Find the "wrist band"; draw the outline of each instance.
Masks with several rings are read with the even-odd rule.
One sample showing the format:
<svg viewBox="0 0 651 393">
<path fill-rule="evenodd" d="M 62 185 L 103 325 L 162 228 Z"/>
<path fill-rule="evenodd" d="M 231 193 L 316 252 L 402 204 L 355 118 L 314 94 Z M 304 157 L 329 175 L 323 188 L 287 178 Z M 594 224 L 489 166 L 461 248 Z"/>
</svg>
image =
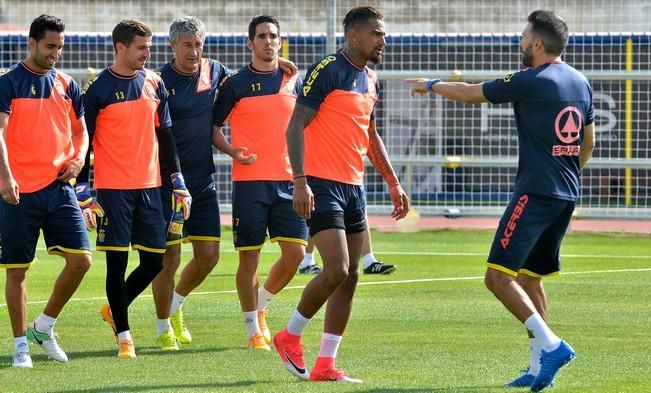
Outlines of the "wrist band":
<svg viewBox="0 0 651 393">
<path fill-rule="evenodd" d="M 434 84 L 435 84 L 441 81 L 440 79 L 429 79 L 427 83 L 427 90 L 431 92 Z"/>
<path fill-rule="evenodd" d="M 306 178 L 306 175 L 296 175 L 298 176 L 294 176 L 293 179 L 294 180 L 298 179 L 299 178 Z"/>
</svg>

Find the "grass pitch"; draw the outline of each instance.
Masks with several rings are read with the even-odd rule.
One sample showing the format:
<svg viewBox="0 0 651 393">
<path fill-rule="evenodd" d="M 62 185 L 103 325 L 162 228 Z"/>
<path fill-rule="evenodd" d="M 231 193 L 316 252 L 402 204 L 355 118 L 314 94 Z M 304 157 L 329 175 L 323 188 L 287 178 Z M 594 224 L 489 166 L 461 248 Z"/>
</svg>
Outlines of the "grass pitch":
<svg viewBox="0 0 651 393">
<path fill-rule="evenodd" d="M 386 262 L 399 265 L 397 272 L 390 276 L 362 275 L 350 323 L 339 351 L 338 365 L 365 382 L 361 385 L 300 382 L 286 372 L 277 354 L 248 350 L 234 282 L 237 262 L 229 232 L 224 233 L 222 257 L 216 269 L 183 305 L 194 342 L 173 353 L 159 351 L 155 345 L 156 317 L 149 289 L 130 307 L 130 320 L 138 357 L 134 360 L 119 360 L 111 332 L 97 312 L 104 301 L 105 262 L 103 253 L 94 253 L 94 264 L 81 286 L 60 317 L 56 327 L 60 343 L 71 359 L 66 365 L 49 360 L 40 348 L 32 347 L 34 370 L 11 369 L 13 343 L 4 296 L 0 296 L 0 392 L 409 392 L 507 392 L 501 385 L 517 376 L 528 363 L 528 344 L 524 329 L 483 286 L 484 263 L 492 238 L 492 232 L 449 231 L 445 230 L 410 234 L 373 233 L 375 255 Z M 577 358 L 559 373 L 553 392 L 651 392 L 651 340 L 648 335 L 651 324 L 651 242 L 647 236 L 612 234 L 569 234 L 562 249 L 563 275 L 544 281 L 550 301 L 551 327 L 577 349 Z M 39 315 L 63 260 L 48 256 L 41 246 L 37 254 L 39 261 L 30 271 L 28 280 L 29 322 Z M 296 304 L 302 288 L 313 276 L 297 275 L 284 292 L 270 305 L 268 321 L 273 332 L 283 328 Z M 308 327 L 302 341 L 306 347 L 306 362 L 310 368 L 318 351 L 324 315 L 320 311 Z M 276 245 L 266 245 L 260 269 L 262 280 L 278 254 Z M 189 259 L 190 246 L 184 246 L 184 258 Z M 0 272 L 0 286 L 4 286 L 5 275 Z M 134 251 L 131 263 L 135 266 L 137 255 Z"/>
</svg>

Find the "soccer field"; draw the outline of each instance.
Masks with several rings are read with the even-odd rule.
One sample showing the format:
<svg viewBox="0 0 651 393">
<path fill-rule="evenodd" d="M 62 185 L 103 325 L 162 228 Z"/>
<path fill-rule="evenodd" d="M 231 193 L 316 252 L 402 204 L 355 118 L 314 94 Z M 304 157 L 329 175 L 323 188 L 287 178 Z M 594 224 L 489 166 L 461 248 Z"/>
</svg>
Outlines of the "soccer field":
<svg viewBox="0 0 651 393">
<path fill-rule="evenodd" d="M 105 264 L 102 253 L 96 253 L 93 267 L 56 324 L 60 343 L 71 359 L 66 365 L 48 360 L 40 348 L 32 347 L 33 370 L 11 369 L 13 343 L 4 297 L 0 297 L 0 392 L 363 392 L 505 392 L 501 385 L 517 376 L 528 361 L 528 343 L 524 329 L 483 286 L 484 263 L 492 238 L 492 232 L 449 231 L 445 230 L 413 234 L 373 233 L 375 255 L 386 262 L 399 265 L 396 273 L 389 276 L 361 276 L 352 316 L 338 356 L 338 365 L 365 382 L 361 385 L 300 382 L 286 372 L 277 354 L 248 350 L 234 282 L 237 261 L 229 230 L 224 234 L 222 258 L 215 271 L 184 304 L 186 319 L 195 341 L 175 353 L 163 352 L 155 347 L 156 317 L 149 289 L 130 307 L 130 320 L 138 357 L 133 360 L 116 359 L 117 348 L 110 329 L 101 319 L 97 310 L 105 300 L 104 286 Z M 570 234 L 562 247 L 563 275 L 545 280 L 550 303 L 552 328 L 575 347 L 578 358 L 559 373 L 553 392 L 651 392 L 651 341 L 648 330 L 651 325 L 651 242 L 647 236 L 608 234 Z M 63 259 L 47 256 L 42 247 L 38 251 L 39 262 L 31 269 L 28 284 L 30 322 L 40 313 Z M 312 276 L 297 276 L 270 306 L 268 321 L 273 332 L 283 327 L 296 304 L 302 288 Z M 303 341 L 306 348 L 306 363 L 311 366 L 318 351 L 323 318 L 321 311 L 307 328 Z M 263 276 L 278 254 L 276 245 L 267 245 L 260 270 Z M 190 246 L 184 246 L 184 257 L 189 257 Z M 0 286 L 4 287 L 5 275 L 1 273 Z M 133 264 L 138 253 L 131 254 Z"/>
</svg>

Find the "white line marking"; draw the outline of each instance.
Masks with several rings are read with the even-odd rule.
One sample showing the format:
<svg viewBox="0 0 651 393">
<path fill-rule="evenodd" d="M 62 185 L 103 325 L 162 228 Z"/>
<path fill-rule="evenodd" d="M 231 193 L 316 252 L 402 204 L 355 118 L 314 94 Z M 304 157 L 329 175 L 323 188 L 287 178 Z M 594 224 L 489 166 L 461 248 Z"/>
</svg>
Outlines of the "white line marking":
<svg viewBox="0 0 651 393">
<path fill-rule="evenodd" d="M 416 283 L 460 281 L 477 280 L 483 279 L 483 276 L 471 276 L 467 277 L 450 277 L 432 278 L 420 279 L 398 280 L 389 281 L 361 282 L 357 286 L 385 285 L 402 284 Z M 640 268 L 636 269 L 618 269 L 598 270 L 588 271 L 562 272 L 561 275 L 574 275 L 610 273 L 651 272 L 651 268 Z M 224 290 L 222 291 L 200 291 L 192 293 L 192 296 L 222 294 L 236 294 L 238 290 Z M 106 301 L 106 297 L 90 297 L 88 298 L 71 298 L 70 301 L 92 301 L 99 300 Z M 304 285 L 299 286 L 287 286 L 283 290 L 305 289 Z M 27 303 L 28 305 L 44 304 L 48 301 L 32 301 Z M 152 295 L 141 295 L 137 298 L 152 298 Z M 0 304 L 0 308 L 6 307 L 6 304 Z"/>
<path fill-rule="evenodd" d="M 438 256 L 471 256 L 488 257 L 488 251 L 484 253 L 445 252 L 413 251 L 379 251 L 381 252 L 373 252 L 378 255 L 393 255 Z M 582 258 L 605 259 L 651 259 L 651 255 L 615 255 L 593 254 L 561 254 L 561 258 Z M 279 254 L 280 250 L 276 247 L 263 249 L 263 253 Z M 238 252 L 232 249 L 231 249 L 221 249 L 220 253 L 234 254 Z M 182 253 L 193 253 L 192 249 L 190 247 L 182 248 Z M 47 249 L 42 247 L 37 247 L 37 251 L 47 251 Z"/>
<path fill-rule="evenodd" d="M 484 253 L 470 253 L 448 252 L 419 252 L 385 251 L 383 252 L 375 252 L 379 255 L 413 255 L 436 256 L 488 256 L 488 252 Z M 651 255 L 630 255 L 626 256 L 618 255 L 607 255 L 585 254 L 561 254 L 561 258 L 578 258 L 613 259 L 651 259 Z"/>
</svg>

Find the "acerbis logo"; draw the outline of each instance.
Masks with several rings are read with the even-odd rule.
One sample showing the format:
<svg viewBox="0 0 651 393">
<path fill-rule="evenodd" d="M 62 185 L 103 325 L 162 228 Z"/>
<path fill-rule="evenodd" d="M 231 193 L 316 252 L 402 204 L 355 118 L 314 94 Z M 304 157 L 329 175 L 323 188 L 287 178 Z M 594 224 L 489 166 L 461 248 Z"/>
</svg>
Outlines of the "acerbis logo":
<svg viewBox="0 0 651 393">
<path fill-rule="evenodd" d="M 501 240 L 501 244 L 504 250 L 508 247 L 511 238 L 517 226 L 518 221 L 522 214 L 528 202 L 528 195 L 524 193 L 519 199 L 513 211 L 505 228 L 503 232 L 503 236 Z"/>
<path fill-rule="evenodd" d="M 514 75 L 514 73 L 512 73 L 505 75 L 503 78 L 503 82 L 505 83 L 509 83 L 511 82 Z"/>
<path fill-rule="evenodd" d="M 82 90 L 82 95 L 85 95 L 90 86 L 98 79 L 98 75 L 94 75 L 91 79 L 89 79 L 85 85 Z"/>
<path fill-rule="evenodd" d="M 303 96 L 307 96 L 307 95 L 311 89 L 311 87 L 315 80 L 318 76 L 320 71 L 324 68 L 330 63 L 336 60 L 336 56 L 328 56 L 322 60 L 314 69 L 310 74 L 308 79 L 306 83 L 304 84 L 303 89 Z"/>
</svg>

